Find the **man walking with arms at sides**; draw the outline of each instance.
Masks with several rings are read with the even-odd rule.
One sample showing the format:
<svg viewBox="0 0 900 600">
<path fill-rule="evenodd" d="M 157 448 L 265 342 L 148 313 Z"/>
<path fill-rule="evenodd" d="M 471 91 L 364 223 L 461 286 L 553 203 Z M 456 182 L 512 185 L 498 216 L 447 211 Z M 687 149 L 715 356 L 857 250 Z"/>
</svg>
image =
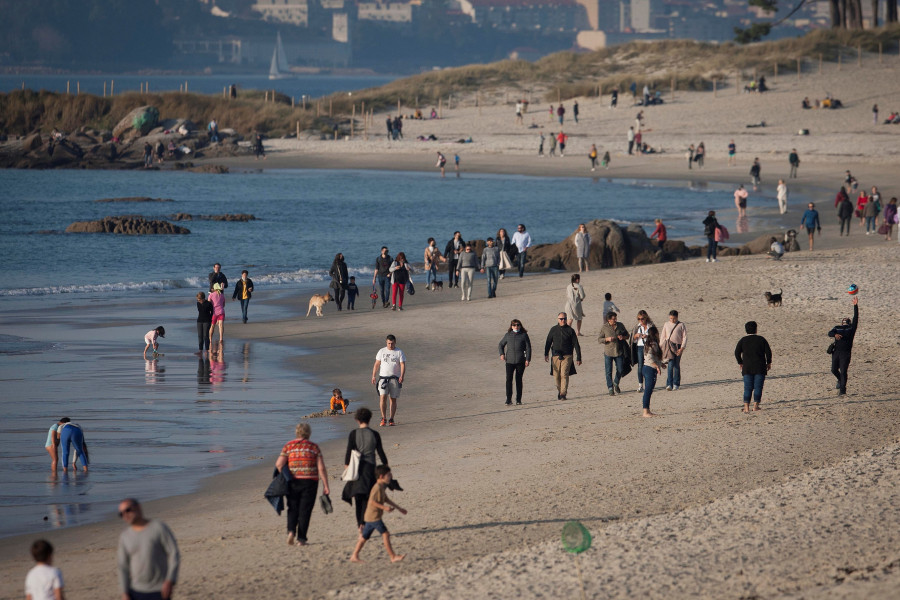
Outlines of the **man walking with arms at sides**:
<svg viewBox="0 0 900 600">
<path fill-rule="evenodd" d="M 464 251 L 465 243 L 459 231 L 455 231 L 452 238 L 445 247 L 444 257 L 449 260 L 448 269 L 448 288 L 454 287 L 454 281 L 457 288 L 459 285 L 459 278 L 457 266 L 460 254 Z"/>
<path fill-rule="evenodd" d="M 405 375 L 406 365 L 406 357 L 402 350 L 396 349 L 396 339 L 394 335 L 387 335 L 386 340 L 386 346 L 377 352 L 373 369 L 371 382 L 375 385 L 380 398 L 381 421 L 380 426 L 388 425 L 393 426 L 397 406 L 397 402 Z M 387 408 L 388 398 L 390 399 L 389 413 L 386 412 Z"/>
<path fill-rule="evenodd" d="M 243 270 L 241 274 L 241 278 L 236 285 L 233 294 L 233 301 L 239 298 L 242 312 L 242 321 L 246 324 L 248 320 L 247 316 L 249 304 L 253 290 L 253 285 L 252 280 L 249 279 L 249 274 L 247 270 Z"/>
<path fill-rule="evenodd" d="M 801 218 L 801 225 L 805 227 L 808 234 L 809 246 L 811 252 L 814 248 L 814 236 L 817 230 L 819 235 L 821 235 L 821 226 L 818 213 L 815 209 L 814 203 L 810 202 L 807 209 L 803 214 Z"/>
<path fill-rule="evenodd" d="M 380 296 L 382 303 L 384 309 L 390 306 L 389 296 L 388 292 L 390 279 L 390 272 L 389 270 L 393 260 L 388 253 L 388 248 L 383 246 L 380 255 L 376 259 L 372 283 L 373 286 L 377 285 L 380 292 Z"/>
<path fill-rule="evenodd" d="M 500 249 L 495 246 L 493 237 L 487 238 L 487 245 L 484 249 L 481 259 L 481 272 L 487 274 L 487 284 L 488 298 L 496 298 L 496 290 L 499 278 Z"/>
<path fill-rule="evenodd" d="M 526 259 L 526 254 L 527 250 L 532 244 L 532 240 L 530 234 L 527 232 L 524 224 L 519 224 L 516 232 L 512 237 L 512 243 L 516 245 L 518 252 L 516 259 L 518 263 L 519 278 L 523 277 Z"/>
<path fill-rule="evenodd" d="M 612 310 L 605 314 L 606 322 L 601 328 L 598 341 L 604 345 L 605 373 L 609 396 L 614 396 L 620 393 L 619 384 L 624 366 L 624 352 L 629 350 L 628 346 L 619 342 L 628 342 L 628 333 L 623 324 L 617 321 L 617 313 Z M 613 379 L 613 364 L 615 364 L 616 373 Z"/>
<path fill-rule="evenodd" d="M 854 295 L 851 299 L 853 306 L 853 318 L 843 318 L 841 324 L 829 331 L 828 336 L 834 338 L 834 350 L 832 354 L 832 372 L 837 379 L 836 386 L 841 396 L 846 395 L 847 378 L 853 343 L 858 324 L 858 297 Z"/>
<path fill-rule="evenodd" d="M 214 284 L 217 283 L 221 284 L 222 291 L 228 287 L 228 282 L 226 276 L 221 271 L 221 267 L 220 263 L 215 263 L 213 272 L 208 275 L 209 285 L 209 291 L 212 292 Z"/>
<path fill-rule="evenodd" d="M 573 364 L 573 351 L 575 355 L 575 364 L 581 366 L 581 351 L 577 336 L 573 328 L 567 324 L 567 314 L 562 312 L 558 314 L 558 323 L 550 329 L 545 344 L 544 354 L 545 362 L 549 362 L 552 351 L 552 372 L 558 392 L 558 400 L 566 400 L 569 376 L 574 373 Z"/>
<path fill-rule="evenodd" d="M 466 242 L 464 252 L 460 253 L 457 265 L 457 274 L 461 283 L 461 301 L 470 301 L 474 278 L 475 271 L 479 268 L 479 261 L 477 255 L 472 249 L 472 245 Z"/>
<path fill-rule="evenodd" d="M 792 149 L 791 153 L 789 155 L 789 161 L 790 169 L 789 178 L 797 178 L 797 173 L 800 162 L 800 160 L 796 149 Z"/>
<path fill-rule="evenodd" d="M 744 401 L 743 412 L 750 413 L 751 394 L 753 396 L 754 404 L 753 411 L 759 411 L 765 378 L 772 364 L 772 351 L 767 341 L 764 337 L 757 335 L 757 322 L 750 321 L 745 324 L 746 336 L 739 340 L 734 353 L 742 374 L 744 384 L 743 403 Z"/>
<path fill-rule="evenodd" d="M 150 520 L 144 517 L 141 506 L 137 500 L 130 498 L 119 503 L 119 516 L 129 526 L 120 536 L 117 556 L 120 589 L 122 594 L 122 600 L 167 600 L 172 597 L 174 585 L 177 581 L 180 557 L 176 540 L 167 525 L 158 519 Z"/>
<path fill-rule="evenodd" d="M 683 323 L 678 320 L 678 310 L 671 310 L 669 314 L 669 321 L 663 327 L 661 338 L 661 344 L 663 352 L 663 360 L 668 361 L 666 391 L 677 391 L 681 384 L 681 378 L 680 363 L 686 343 L 686 329 Z"/>
</svg>

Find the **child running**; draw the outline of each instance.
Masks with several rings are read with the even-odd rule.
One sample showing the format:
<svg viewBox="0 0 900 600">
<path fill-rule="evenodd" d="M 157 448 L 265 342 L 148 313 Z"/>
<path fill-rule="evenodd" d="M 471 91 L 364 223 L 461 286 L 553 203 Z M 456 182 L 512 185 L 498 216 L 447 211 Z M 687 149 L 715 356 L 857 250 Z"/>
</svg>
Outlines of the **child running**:
<svg viewBox="0 0 900 600">
<path fill-rule="evenodd" d="M 64 596 L 62 575 L 59 569 L 52 566 L 53 546 L 45 540 L 36 540 L 31 547 L 31 554 L 37 564 L 27 574 L 25 585 L 26 600 L 63 600 Z"/>
<path fill-rule="evenodd" d="M 338 388 L 333 389 L 333 395 L 330 400 L 330 409 L 333 414 L 339 406 L 342 410 L 342 414 L 346 414 L 346 408 L 349 403 L 342 395 L 342 391 Z"/>
<path fill-rule="evenodd" d="M 157 351 L 159 347 L 158 340 L 159 337 L 165 337 L 165 331 L 164 327 L 160 326 L 146 333 L 144 338 L 145 346 L 143 354 L 145 360 L 147 351 L 152 345 L 154 356 L 159 355 Z"/>
<path fill-rule="evenodd" d="M 375 468 L 377 480 L 370 494 L 364 518 L 365 522 L 350 560 L 352 562 L 364 562 L 359 558 L 359 554 L 366 542 L 374 531 L 379 531 L 382 535 L 383 541 L 391 562 L 398 562 L 404 559 L 405 555 L 395 554 L 390 543 L 390 535 L 382 520 L 383 511 L 391 512 L 396 508 L 403 516 L 408 512 L 389 499 L 385 490 L 392 480 L 391 468 L 386 465 L 380 465 Z"/>
</svg>

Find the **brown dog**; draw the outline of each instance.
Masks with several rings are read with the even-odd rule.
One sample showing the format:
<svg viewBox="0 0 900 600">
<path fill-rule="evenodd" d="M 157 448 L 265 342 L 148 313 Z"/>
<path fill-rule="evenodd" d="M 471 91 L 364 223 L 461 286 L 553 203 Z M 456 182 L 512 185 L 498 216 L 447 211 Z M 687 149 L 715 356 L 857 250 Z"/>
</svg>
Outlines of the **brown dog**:
<svg viewBox="0 0 900 600">
<path fill-rule="evenodd" d="M 324 295 L 315 294 L 310 298 L 308 311 L 306 316 L 308 317 L 314 306 L 316 309 L 316 316 L 320 317 L 324 316 L 322 310 L 325 304 L 329 301 L 333 301 L 333 298 L 329 292 Z"/>
<path fill-rule="evenodd" d="M 782 304 L 782 296 L 783 290 L 780 289 L 779 294 L 774 294 L 766 291 L 764 295 L 770 307 L 781 306 Z"/>
</svg>

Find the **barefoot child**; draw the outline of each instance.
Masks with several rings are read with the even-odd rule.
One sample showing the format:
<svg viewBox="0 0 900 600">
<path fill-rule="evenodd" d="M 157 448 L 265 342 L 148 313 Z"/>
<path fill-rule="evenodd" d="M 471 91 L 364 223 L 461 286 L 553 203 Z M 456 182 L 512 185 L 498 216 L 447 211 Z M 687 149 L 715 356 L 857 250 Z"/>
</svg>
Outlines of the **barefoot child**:
<svg viewBox="0 0 900 600">
<path fill-rule="evenodd" d="M 346 409 L 349 402 L 343 398 L 341 389 L 335 388 L 333 391 L 333 395 L 330 401 L 330 409 L 333 414 L 339 406 L 344 414 L 346 414 Z"/>
<path fill-rule="evenodd" d="M 52 567 L 53 546 L 45 540 L 36 540 L 31 547 L 31 554 L 37 564 L 28 572 L 25 584 L 26 600 L 63 600 L 64 596 L 62 575 L 59 569 Z"/>
<path fill-rule="evenodd" d="M 382 520 L 383 511 L 391 512 L 396 508 L 400 513 L 406 515 L 407 511 L 396 504 L 387 497 L 386 490 L 392 479 L 391 468 L 386 465 L 378 465 L 375 470 L 377 480 L 370 494 L 364 518 L 365 522 L 350 560 L 352 562 L 362 562 L 359 557 L 359 553 L 373 532 L 377 530 L 381 533 L 386 550 L 392 562 L 398 562 L 404 559 L 405 555 L 395 554 L 390 543 L 390 535 Z"/>
<path fill-rule="evenodd" d="M 146 351 L 152 346 L 154 355 L 156 355 L 159 346 L 158 341 L 158 337 L 165 337 L 165 331 L 164 327 L 160 326 L 146 333 L 144 338 L 145 344 L 145 348 L 142 356 L 146 359 Z"/>
</svg>

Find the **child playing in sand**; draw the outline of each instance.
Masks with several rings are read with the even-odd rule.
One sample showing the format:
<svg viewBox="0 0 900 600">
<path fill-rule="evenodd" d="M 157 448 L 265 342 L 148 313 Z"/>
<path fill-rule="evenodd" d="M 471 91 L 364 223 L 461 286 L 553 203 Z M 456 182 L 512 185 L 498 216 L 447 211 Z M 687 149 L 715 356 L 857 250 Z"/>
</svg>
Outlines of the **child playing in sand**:
<svg viewBox="0 0 900 600">
<path fill-rule="evenodd" d="M 45 540 L 36 540 L 31 547 L 31 554 L 37 564 L 27 573 L 25 585 L 26 598 L 30 600 L 59 600 L 64 598 L 63 585 L 63 579 L 59 569 L 52 567 L 53 546 Z"/>
<path fill-rule="evenodd" d="M 348 310 L 355 310 L 355 300 L 359 293 L 358 285 L 357 287 L 354 276 L 349 277 L 349 283 L 347 289 L 347 294 Z"/>
<path fill-rule="evenodd" d="M 152 345 L 153 351 L 153 355 L 157 355 L 159 346 L 158 341 L 158 337 L 165 337 L 165 331 L 164 327 L 160 326 L 148 332 L 144 337 L 145 345 L 143 356 L 146 360 L 146 352 Z"/>
<path fill-rule="evenodd" d="M 350 402 L 343 398 L 341 389 L 335 388 L 333 391 L 333 395 L 330 400 L 330 410 L 334 413 L 337 409 L 337 407 L 340 407 L 343 413 L 346 414 L 346 410 L 348 403 Z"/>
<path fill-rule="evenodd" d="M 603 318 L 605 319 L 607 314 L 611 311 L 618 313 L 622 312 L 612 301 L 611 293 L 606 293 L 604 297 L 605 301 L 603 307 Z"/>
<path fill-rule="evenodd" d="M 371 535 L 376 530 L 381 533 L 386 550 L 392 562 L 398 562 L 404 559 L 405 555 L 395 554 L 390 543 L 390 535 L 382 520 L 383 511 L 391 512 L 396 508 L 403 516 L 408 512 L 389 499 L 385 490 L 392 480 L 391 468 L 386 465 L 380 465 L 375 468 L 375 472 L 377 480 L 371 491 L 364 517 L 365 522 L 350 560 L 352 562 L 363 562 L 359 557 L 359 553 Z"/>
</svg>

